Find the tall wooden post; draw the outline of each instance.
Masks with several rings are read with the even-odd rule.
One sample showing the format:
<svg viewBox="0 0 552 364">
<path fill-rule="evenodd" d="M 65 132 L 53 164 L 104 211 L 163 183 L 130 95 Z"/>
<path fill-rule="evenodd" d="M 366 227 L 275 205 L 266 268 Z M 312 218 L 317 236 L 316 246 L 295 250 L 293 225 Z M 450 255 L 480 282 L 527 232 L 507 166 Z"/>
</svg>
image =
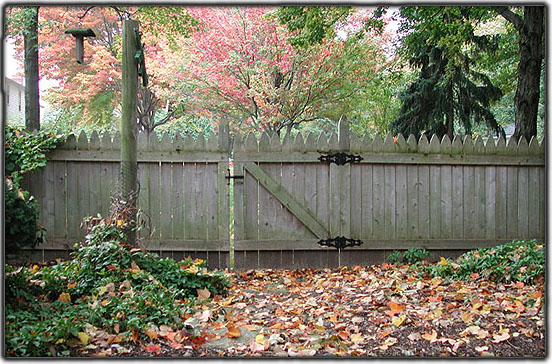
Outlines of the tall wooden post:
<svg viewBox="0 0 552 364">
<path fill-rule="evenodd" d="M 138 28 L 138 22 L 133 20 L 123 20 L 123 27 L 122 82 L 122 109 L 121 132 L 121 146 L 122 198 L 128 201 L 128 197 L 137 191 L 137 145 L 136 138 L 137 134 L 136 111 L 137 87 L 138 78 L 137 71 L 137 62 L 135 56 L 137 51 L 135 35 Z M 136 236 L 134 231 L 128 229 L 126 235 L 128 244 L 135 245 Z M 136 219 L 135 211 L 132 215 L 132 220 Z M 134 210 L 136 206 L 128 206 Z"/>
</svg>

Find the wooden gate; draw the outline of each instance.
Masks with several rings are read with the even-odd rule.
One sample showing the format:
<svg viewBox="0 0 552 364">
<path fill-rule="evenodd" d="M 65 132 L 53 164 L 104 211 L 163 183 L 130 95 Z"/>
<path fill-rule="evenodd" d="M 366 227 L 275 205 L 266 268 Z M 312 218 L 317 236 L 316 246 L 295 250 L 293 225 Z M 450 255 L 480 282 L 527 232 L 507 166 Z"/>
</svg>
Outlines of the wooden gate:
<svg viewBox="0 0 552 364">
<path fill-rule="evenodd" d="M 234 181 L 234 221 L 235 225 L 234 246 L 235 265 L 237 269 L 251 267 L 289 268 L 296 267 L 321 267 L 334 266 L 341 263 L 342 254 L 335 249 L 323 248 L 317 243 L 321 240 L 339 237 L 355 238 L 351 235 L 351 164 L 340 165 L 320 162 L 321 153 L 349 150 L 349 133 L 346 121 L 341 121 L 339 137 L 334 133 L 328 142 L 323 134 L 318 140 L 311 134 L 304 140 L 300 133 L 292 140 L 287 134 L 281 144 L 278 136 L 270 137 L 264 132 L 257 143 L 255 136 L 250 134 L 243 140 L 237 135 L 234 141 L 234 175 L 242 174 L 244 178 Z"/>
</svg>

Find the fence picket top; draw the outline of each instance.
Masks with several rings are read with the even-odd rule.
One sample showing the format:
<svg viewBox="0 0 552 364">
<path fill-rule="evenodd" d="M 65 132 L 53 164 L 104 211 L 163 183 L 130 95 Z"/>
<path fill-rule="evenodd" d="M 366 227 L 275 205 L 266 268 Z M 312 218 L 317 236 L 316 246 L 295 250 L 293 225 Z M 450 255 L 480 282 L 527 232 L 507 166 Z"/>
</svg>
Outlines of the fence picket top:
<svg viewBox="0 0 552 364">
<path fill-rule="evenodd" d="M 206 141 L 204 136 L 203 133 L 199 133 L 199 134 L 195 141 L 195 146 L 194 150 L 200 151 L 204 151 L 206 148 Z"/>
<path fill-rule="evenodd" d="M 496 154 L 496 146 L 495 141 L 493 137 L 488 137 L 488 138 L 485 144 L 485 154 L 487 155 Z"/>
<path fill-rule="evenodd" d="M 317 149 L 316 141 L 316 137 L 314 133 L 313 132 L 309 132 L 304 142 L 306 151 L 316 151 Z"/>
<path fill-rule="evenodd" d="M 292 151 L 293 147 L 292 148 L 293 144 L 292 136 L 289 134 L 291 133 L 286 133 L 282 141 L 282 151 Z"/>
<path fill-rule="evenodd" d="M 339 150 L 339 146 L 338 135 L 334 132 L 332 132 L 329 137 L 328 140 L 328 147 L 330 151 L 335 151 Z"/>
<path fill-rule="evenodd" d="M 356 153 L 360 152 L 362 148 L 362 141 L 359 136 L 355 133 L 352 133 L 350 136 L 350 150 Z"/>
<path fill-rule="evenodd" d="M 172 139 L 173 149 L 176 151 L 182 151 L 185 147 L 184 141 L 180 133 L 175 133 L 173 140 Z"/>
<path fill-rule="evenodd" d="M 395 145 L 395 141 L 393 136 L 391 132 L 389 132 L 386 136 L 383 145 L 383 149 L 382 147 L 383 152 L 394 152 L 396 148 Z M 398 136 L 397 139 L 398 141 Z"/>
<path fill-rule="evenodd" d="M 171 138 L 169 134 L 170 133 L 164 132 L 161 139 L 159 142 L 159 150 L 162 151 L 172 151 L 174 148 Z"/>
<path fill-rule="evenodd" d="M 147 136 L 145 132 L 139 132 L 137 136 L 137 149 L 140 151 L 147 151 L 148 143 Z"/>
<path fill-rule="evenodd" d="M 317 140 L 317 151 L 321 152 L 325 152 L 328 151 L 329 148 L 327 136 L 324 132 L 321 132 Z"/>
<path fill-rule="evenodd" d="M 100 140 L 98 132 L 95 130 L 94 130 L 91 135 L 89 141 L 89 149 L 92 150 L 99 150 L 100 148 Z"/>
<path fill-rule="evenodd" d="M 111 136 L 109 132 L 105 132 L 100 139 L 100 149 L 105 150 L 111 150 L 112 148 L 112 141 Z"/>
<path fill-rule="evenodd" d="M 228 119 L 225 117 L 223 117 L 219 124 L 218 133 L 218 147 L 220 151 L 226 152 L 230 152 L 229 148 L 230 144 L 229 127 Z"/>
<path fill-rule="evenodd" d="M 541 141 L 538 150 L 539 148 L 539 154 L 540 154 L 544 155 L 545 151 L 546 144 L 545 143 L 545 139 L 547 138 L 543 137 Z"/>
<path fill-rule="evenodd" d="M 371 151 L 376 152 L 381 152 L 383 149 L 383 141 L 381 136 L 379 135 L 381 134 L 376 134 L 372 142 L 371 147 Z"/>
<path fill-rule="evenodd" d="M 191 151 L 195 150 L 196 144 L 194 143 L 196 143 L 192 135 L 188 133 L 183 137 L 184 141 L 184 145 L 183 150 L 190 151 Z"/>
<path fill-rule="evenodd" d="M 270 138 L 268 134 L 264 131 L 263 132 L 259 140 L 259 151 L 269 151 Z"/>
<path fill-rule="evenodd" d="M 452 149 L 452 143 L 448 135 L 444 135 L 442 140 L 441 141 L 441 153 L 444 154 L 450 154 Z"/>
<path fill-rule="evenodd" d="M 254 133 L 250 133 L 246 136 L 245 141 L 245 149 L 246 151 L 250 151 L 257 152 L 258 150 L 258 145 L 257 140 Z"/>
<path fill-rule="evenodd" d="M 418 144 L 418 151 L 422 153 L 427 154 L 430 152 L 430 147 L 429 142 L 426 135 L 424 134 L 422 134 L 419 139 Z"/>
<path fill-rule="evenodd" d="M 348 120 L 346 116 L 342 115 L 339 120 L 338 125 L 338 135 L 339 149 L 342 150 L 349 150 L 350 148 L 350 137 L 349 124 Z"/>
<path fill-rule="evenodd" d="M 462 154 L 463 150 L 463 146 L 461 138 L 459 135 L 455 135 L 453 138 L 451 145 L 451 153 L 456 154 Z"/>
<path fill-rule="evenodd" d="M 496 152 L 497 154 L 501 154 L 506 152 L 506 141 L 502 135 L 500 135 L 496 143 Z"/>
<path fill-rule="evenodd" d="M 469 134 L 465 136 L 463 142 L 463 153 L 466 154 L 473 154 L 473 147 L 474 149 L 473 141 L 471 135 L 469 135 Z"/>
<path fill-rule="evenodd" d="M 409 147 L 407 144 L 407 142 L 403 134 L 401 132 L 394 140 L 395 148 L 395 152 L 401 153 L 405 153 L 409 151 Z"/>
<path fill-rule="evenodd" d="M 294 151 L 305 151 L 305 145 L 303 137 L 301 133 L 297 133 L 297 134 L 295 137 L 294 144 L 294 148 L 293 146 Z"/>
<path fill-rule="evenodd" d="M 217 138 L 214 133 L 210 132 L 208 135 L 208 138 L 206 142 L 206 150 L 209 151 L 218 151 L 219 149 L 218 142 Z"/>
<path fill-rule="evenodd" d="M 275 134 L 273 134 L 270 138 L 268 148 L 269 152 L 270 151 L 276 152 L 281 151 L 281 144 L 279 135 Z"/>
<path fill-rule="evenodd" d="M 60 147 L 60 149 L 71 150 L 73 150 L 77 148 L 77 140 L 74 134 L 70 134 L 68 138 L 65 141 Z"/>
<path fill-rule="evenodd" d="M 505 154 L 508 155 L 517 155 L 518 153 L 518 144 L 515 139 L 516 138 L 510 137 L 507 142 L 505 150 Z"/>
<path fill-rule="evenodd" d="M 521 136 L 517 147 L 517 154 L 520 155 L 527 155 L 528 153 L 528 143 L 525 137 L 523 136 Z"/>
<path fill-rule="evenodd" d="M 410 134 L 407 139 L 406 144 L 407 142 L 407 148 L 408 152 L 413 153 L 415 153 L 418 149 L 419 147 L 416 138 L 413 134 Z"/>
<path fill-rule="evenodd" d="M 80 150 L 86 150 L 89 148 L 88 139 L 83 129 L 79 135 L 77 142 L 77 148 Z"/>
<path fill-rule="evenodd" d="M 372 145 L 373 141 L 369 135 L 367 134 L 365 134 L 361 142 L 361 150 L 365 152 L 369 152 L 372 151 Z"/>
<path fill-rule="evenodd" d="M 429 147 L 431 153 L 436 154 L 440 153 L 441 151 L 441 143 L 438 136 L 435 134 L 433 134 L 430 140 Z"/>
<path fill-rule="evenodd" d="M 244 147 L 244 143 L 241 134 L 236 134 L 233 136 L 232 147 L 233 151 L 240 151 L 240 152 L 245 150 Z"/>
<path fill-rule="evenodd" d="M 477 136 L 474 143 L 473 144 L 473 154 L 484 154 L 485 152 L 485 146 L 483 142 L 483 138 L 481 136 Z"/>
</svg>

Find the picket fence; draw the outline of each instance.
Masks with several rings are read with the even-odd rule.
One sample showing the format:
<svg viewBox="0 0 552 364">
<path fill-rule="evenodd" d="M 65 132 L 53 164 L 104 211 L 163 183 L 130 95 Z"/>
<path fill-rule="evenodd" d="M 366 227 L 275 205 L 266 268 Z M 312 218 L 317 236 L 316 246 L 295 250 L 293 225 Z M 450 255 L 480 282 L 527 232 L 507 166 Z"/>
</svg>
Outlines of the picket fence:
<svg viewBox="0 0 552 364">
<path fill-rule="evenodd" d="M 263 133 L 258 139 L 254 134 L 229 136 L 227 124 L 222 123 L 218 135 L 199 136 L 196 140 L 189 136 L 138 137 L 138 175 L 140 186 L 139 207 L 149 214 L 154 231 L 151 236 L 141 235 L 141 246 L 178 259 L 188 256 L 206 258 L 211 267 L 228 267 L 232 259 L 236 269 L 263 267 L 282 268 L 325 267 L 379 262 L 394 249 L 423 248 L 435 251 L 437 255 L 454 255 L 468 249 L 491 246 L 516 239 L 545 239 L 545 146 L 534 138 L 528 143 L 523 139 L 518 144 L 511 140 L 455 137 L 452 141 L 446 136 L 440 141 L 435 135 L 430 139 L 387 135 L 361 138 L 350 132 L 346 120 L 341 120 L 338 133 L 280 138 Z M 70 137 L 65 144 L 49 154 L 47 167 L 26 177 L 23 187 L 31 191 L 39 203 L 41 224 L 47 229 L 47 241 L 34 250 L 40 259 L 47 259 L 67 253 L 85 235 L 80 223 L 85 216 L 108 214 L 111 194 L 116 188 L 120 162 L 120 135 L 99 135 L 94 131 L 89 140 L 83 132 L 78 138 Z M 340 236 L 362 241 L 361 245 L 339 250 L 320 246 L 319 241 Z M 363 159 L 341 165 L 321 161 L 319 157 L 334 152 L 343 152 Z"/>
</svg>

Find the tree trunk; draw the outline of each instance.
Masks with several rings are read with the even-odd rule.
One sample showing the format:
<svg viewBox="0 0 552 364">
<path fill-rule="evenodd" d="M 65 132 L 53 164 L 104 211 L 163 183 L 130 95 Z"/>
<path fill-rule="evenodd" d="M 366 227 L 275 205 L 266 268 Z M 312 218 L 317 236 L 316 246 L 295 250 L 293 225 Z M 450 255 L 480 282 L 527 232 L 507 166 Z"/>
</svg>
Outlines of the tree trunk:
<svg viewBox="0 0 552 364">
<path fill-rule="evenodd" d="M 518 81 L 515 99 L 515 130 L 513 136 L 517 141 L 522 135 L 529 141 L 537 132 L 538 103 L 540 91 L 539 87 L 540 83 L 540 72 L 543 58 L 542 39 L 544 32 L 544 6 L 525 6 L 523 18 L 510 10 L 504 6 L 498 6 L 493 8 L 509 22 L 512 23 L 520 35 L 519 47 L 520 49 L 520 61 L 518 67 Z"/>
<path fill-rule="evenodd" d="M 27 131 L 40 130 L 39 83 L 38 52 L 38 7 L 28 7 L 24 9 L 25 13 L 24 42 L 24 57 L 25 79 L 25 125 Z"/>
</svg>

